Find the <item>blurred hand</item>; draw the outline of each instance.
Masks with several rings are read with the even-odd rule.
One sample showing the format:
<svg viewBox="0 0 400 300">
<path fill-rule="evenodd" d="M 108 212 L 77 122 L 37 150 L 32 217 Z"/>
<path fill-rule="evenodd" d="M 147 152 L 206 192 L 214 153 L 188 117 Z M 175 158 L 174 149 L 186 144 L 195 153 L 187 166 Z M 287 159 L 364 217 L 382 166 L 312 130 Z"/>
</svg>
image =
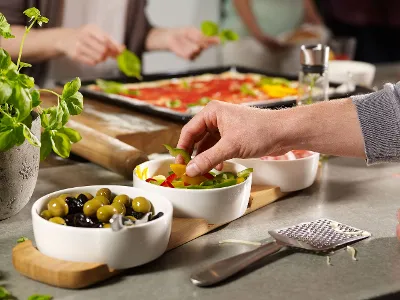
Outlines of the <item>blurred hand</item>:
<svg viewBox="0 0 400 300">
<path fill-rule="evenodd" d="M 73 60 L 89 65 L 95 65 L 104 61 L 110 57 L 115 57 L 124 50 L 125 46 L 117 43 L 106 33 L 96 26 L 89 24 L 76 29 L 70 29 L 66 28 L 61 31 L 58 41 L 56 41 L 56 46 L 57 50 Z"/>
<path fill-rule="evenodd" d="M 164 39 L 165 37 L 166 48 L 173 52 L 177 55 L 183 58 L 192 60 L 196 58 L 201 52 L 211 46 L 219 43 L 219 38 L 215 37 L 210 37 L 204 36 L 200 30 L 196 28 L 192 27 L 184 28 L 166 29 Z"/>
<path fill-rule="evenodd" d="M 257 37 L 257 40 L 262 44 L 269 49 L 274 52 L 283 50 L 287 48 L 288 47 L 277 40 L 268 36 L 260 36 L 262 37 Z"/>
<path fill-rule="evenodd" d="M 186 171 L 188 175 L 192 177 L 205 173 L 218 165 L 217 169 L 221 169 L 222 163 L 226 160 L 233 158 L 250 158 L 261 157 L 265 155 L 280 155 L 286 153 L 289 149 L 284 149 L 279 144 L 277 133 L 281 131 L 283 121 L 275 115 L 280 113 L 276 112 L 216 101 L 212 101 L 187 124 L 182 130 L 177 147 L 192 153 L 196 143 L 198 143 L 198 153 L 194 159 L 188 164 Z"/>
</svg>

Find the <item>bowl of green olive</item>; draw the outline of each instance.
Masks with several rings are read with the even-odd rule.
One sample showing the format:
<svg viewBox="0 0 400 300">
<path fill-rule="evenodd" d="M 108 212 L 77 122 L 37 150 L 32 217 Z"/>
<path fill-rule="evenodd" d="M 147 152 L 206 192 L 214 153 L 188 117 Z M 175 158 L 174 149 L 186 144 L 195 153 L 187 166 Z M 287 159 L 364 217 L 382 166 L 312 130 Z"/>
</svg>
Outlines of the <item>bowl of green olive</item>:
<svg viewBox="0 0 400 300">
<path fill-rule="evenodd" d="M 110 185 L 108 186 L 88 186 L 72 188 L 58 191 L 44 196 L 35 202 L 31 210 L 35 242 L 39 251 L 47 256 L 67 261 L 103 263 L 114 269 L 126 269 L 147 263 L 159 257 L 166 251 L 171 231 L 173 208 L 171 203 L 161 195 L 139 189 L 134 187 Z"/>
</svg>

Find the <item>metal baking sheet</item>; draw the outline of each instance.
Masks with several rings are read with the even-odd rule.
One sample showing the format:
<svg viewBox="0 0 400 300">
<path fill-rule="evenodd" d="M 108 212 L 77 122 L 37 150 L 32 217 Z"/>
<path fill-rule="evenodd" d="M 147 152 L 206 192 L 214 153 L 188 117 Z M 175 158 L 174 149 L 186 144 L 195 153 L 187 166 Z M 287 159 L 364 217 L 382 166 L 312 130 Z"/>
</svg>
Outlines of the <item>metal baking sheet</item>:
<svg viewBox="0 0 400 300">
<path fill-rule="evenodd" d="M 95 83 L 95 79 L 91 80 L 82 81 L 82 86 L 80 90 L 83 95 L 92 99 L 96 99 L 119 106 L 128 108 L 158 117 L 182 123 L 186 123 L 192 118 L 194 114 L 178 112 L 168 108 L 158 107 L 142 101 L 123 96 L 110 94 L 89 89 L 87 86 Z M 290 80 L 297 80 L 297 76 L 291 76 L 280 74 L 266 72 L 255 69 L 237 66 L 229 66 L 225 67 L 206 68 L 181 72 L 163 73 L 144 75 L 142 82 L 154 81 L 194 76 L 205 74 L 218 74 L 229 71 L 236 71 L 240 73 L 253 73 L 273 77 L 281 77 Z M 283 99 L 259 101 L 242 104 L 256 107 L 273 109 L 280 108 L 291 107 L 296 105 L 296 97 L 281 98 Z M 363 87 L 357 86 L 355 91 L 349 94 L 331 94 L 329 98 L 334 98 L 347 97 L 351 95 L 371 92 L 371 90 Z M 117 78 L 104 78 L 102 79 L 125 83 L 136 83 L 139 81 L 133 78 L 119 77 Z M 337 87 L 338 84 L 331 83 L 330 87 Z M 59 82 L 58 85 L 64 85 L 64 82 Z"/>
</svg>

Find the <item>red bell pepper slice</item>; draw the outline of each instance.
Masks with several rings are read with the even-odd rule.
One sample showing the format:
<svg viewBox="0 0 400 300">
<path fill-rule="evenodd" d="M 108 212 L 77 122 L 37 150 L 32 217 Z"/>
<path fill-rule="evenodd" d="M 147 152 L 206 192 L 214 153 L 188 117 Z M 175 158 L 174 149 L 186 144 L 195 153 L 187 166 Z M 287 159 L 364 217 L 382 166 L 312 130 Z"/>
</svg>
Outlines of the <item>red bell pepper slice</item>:
<svg viewBox="0 0 400 300">
<path fill-rule="evenodd" d="M 214 176 L 211 174 L 209 173 L 207 173 L 203 175 L 205 177 L 209 180 L 214 179 Z"/>
<path fill-rule="evenodd" d="M 160 185 L 164 187 L 174 188 L 174 187 L 171 182 L 170 182 L 166 180 Z"/>
<path fill-rule="evenodd" d="M 148 182 L 155 181 L 156 183 L 156 180 L 152 178 L 148 178 L 147 180 L 146 178 L 146 182 Z"/>
<path fill-rule="evenodd" d="M 170 182 L 171 184 L 172 182 L 173 181 L 177 178 L 177 175 L 173 173 L 174 174 L 169 175 L 166 179 L 166 181 Z"/>
</svg>

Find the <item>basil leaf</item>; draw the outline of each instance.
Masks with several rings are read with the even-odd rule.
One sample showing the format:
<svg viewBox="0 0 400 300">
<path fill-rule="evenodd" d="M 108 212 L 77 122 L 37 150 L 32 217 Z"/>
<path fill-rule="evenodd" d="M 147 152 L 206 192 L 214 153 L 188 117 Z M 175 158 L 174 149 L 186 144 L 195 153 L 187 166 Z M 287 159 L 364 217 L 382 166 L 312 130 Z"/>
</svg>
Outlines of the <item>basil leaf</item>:
<svg viewBox="0 0 400 300">
<path fill-rule="evenodd" d="M 61 106 L 57 106 L 59 107 L 52 107 L 46 110 L 49 115 L 48 118 L 49 123 L 48 127 L 51 129 L 58 129 L 62 127 L 62 120 L 64 112 L 62 110 Z"/>
<path fill-rule="evenodd" d="M 71 128 L 67 128 L 66 127 L 59 129 L 58 132 L 62 133 L 68 136 L 68 137 L 72 143 L 76 143 L 80 141 L 82 138 L 78 131 L 75 130 Z"/>
<path fill-rule="evenodd" d="M 118 82 L 110 81 L 106 81 L 101 79 L 97 79 L 96 81 L 96 85 L 102 90 L 106 93 L 115 94 L 124 93 L 129 91 L 125 89 L 123 84 Z"/>
<path fill-rule="evenodd" d="M 18 82 L 23 86 L 30 89 L 30 88 L 34 87 L 34 78 L 32 77 L 30 77 L 24 74 L 19 74 L 18 77 Z"/>
<path fill-rule="evenodd" d="M 28 89 L 23 87 L 19 85 L 15 85 L 13 89 L 13 92 L 11 96 L 8 100 L 7 102 L 12 105 L 14 106 L 14 108 L 18 110 L 19 114 L 18 118 L 16 119 L 19 121 L 23 120 L 31 113 L 32 107 L 32 99 Z"/>
<path fill-rule="evenodd" d="M 47 111 L 43 112 L 40 116 L 41 120 L 41 126 L 44 128 L 48 128 L 49 126 L 49 119 L 47 115 Z"/>
<path fill-rule="evenodd" d="M 4 114 L 1 119 L 1 124 L 5 126 L 6 127 L 13 127 L 15 123 L 14 119 L 13 118 L 9 116 Z"/>
<path fill-rule="evenodd" d="M 25 142 L 25 138 L 23 130 L 23 124 L 20 124 L 20 125 L 14 128 L 14 141 L 16 146 L 20 146 L 21 145 Z"/>
<path fill-rule="evenodd" d="M 19 74 L 16 68 L 9 68 L 6 74 L 7 79 L 10 81 L 18 81 L 18 78 Z"/>
<path fill-rule="evenodd" d="M 65 101 L 61 101 L 60 104 L 61 109 L 63 114 L 62 116 L 61 123 L 63 127 L 68 121 L 70 116 L 69 111 L 69 110 Z"/>
<path fill-rule="evenodd" d="M 0 15 L 0 36 L 4 37 L 5 39 L 14 38 L 16 37 L 13 34 L 12 36 L 10 25 L 7 21 L 5 17 L 1 12 Z"/>
<path fill-rule="evenodd" d="M 217 36 L 219 31 L 219 27 L 215 22 L 209 21 L 203 21 L 201 25 L 201 29 L 202 33 L 206 36 Z"/>
<path fill-rule="evenodd" d="M 199 104 L 204 106 L 210 102 L 211 100 L 211 99 L 207 97 L 203 97 L 201 98 L 200 98 L 198 102 Z"/>
<path fill-rule="evenodd" d="M 37 90 L 35 89 L 31 91 L 32 102 L 32 106 L 33 108 L 39 106 L 41 103 L 40 96 L 40 92 Z"/>
<path fill-rule="evenodd" d="M 40 17 L 41 15 L 40 11 L 37 8 L 33 7 L 28 9 L 27 9 L 22 13 L 24 14 L 30 18 L 34 18 L 35 19 Z"/>
<path fill-rule="evenodd" d="M 0 49 L 0 70 L 2 71 L 7 70 L 12 62 L 11 63 L 11 58 L 7 51 L 3 50 L 5 49 Z"/>
<path fill-rule="evenodd" d="M 64 100 L 72 96 L 77 93 L 81 86 L 81 82 L 79 78 L 75 78 L 75 79 L 71 81 L 66 83 L 64 86 L 62 94 L 62 99 L 64 99 Z"/>
<path fill-rule="evenodd" d="M 52 296 L 48 295 L 43 295 L 33 294 L 35 295 L 30 295 L 32 296 L 28 297 L 28 300 L 52 300 L 53 298 Z"/>
<path fill-rule="evenodd" d="M 40 156 L 41 160 L 42 160 L 46 159 L 51 152 L 52 148 L 52 144 L 50 135 L 49 131 L 44 131 L 41 136 L 41 141 Z"/>
<path fill-rule="evenodd" d="M 68 158 L 71 150 L 71 143 L 69 137 L 63 133 L 55 132 L 56 133 L 49 138 L 51 138 L 52 148 L 54 152 L 58 155 L 63 158 Z"/>
<path fill-rule="evenodd" d="M 31 64 L 20 61 L 19 66 L 21 67 L 19 68 L 28 67 L 32 67 L 32 65 Z"/>
<path fill-rule="evenodd" d="M 239 35 L 235 32 L 229 29 L 225 29 L 221 31 L 219 35 L 222 42 L 223 41 L 237 41 L 239 39 Z"/>
<path fill-rule="evenodd" d="M 0 104 L 2 104 L 6 103 L 9 98 L 11 97 L 12 93 L 12 89 L 11 85 L 7 82 L 5 81 L 0 81 Z"/>
<path fill-rule="evenodd" d="M 166 101 L 166 106 L 169 108 L 179 108 L 182 104 L 181 100 L 177 99 L 171 100 L 170 99 Z"/>
<path fill-rule="evenodd" d="M 6 151 L 13 147 L 14 143 L 14 136 L 15 132 L 13 128 L 10 128 L 10 129 L 0 132 L 0 151 Z"/>
<path fill-rule="evenodd" d="M 291 84 L 290 80 L 284 79 L 286 78 L 274 77 L 267 77 L 265 76 L 261 78 L 257 84 L 257 86 L 268 85 L 281 85 L 288 86 Z"/>
<path fill-rule="evenodd" d="M 11 294 L 8 290 L 1 286 L 0 287 L 0 299 L 12 299 L 12 295 Z"/>
<path fill-rule="evenodd" d="M 29 143 L 36 147 L 40 147 L 41 145 L 40 141 L 38 139 L 30 130 L 24 123 L 23 126 L 23 133 L 24 137 L 28 140 Z"/>
<path fill-rule="evenodd" d="M 25 237 L 21 237 L 17 239 L 17 243 L 21 243 L 29 240 L 29 238 Z"/>
<path fill-rule="evenodd" d="M 126 49 L 117 57 L 117 63 L 120 70 L 122 72 L 127 76 L 130 77 L 135 77 L 140 80 L 142 78 L 141 75 L 141 62 L 139 58 L 132 52 Z"/>
<path fill-rule="evenodd" d="M 73 95 L 63 100 L 65 101 L 68 108 L 69 113 L 72 115 L 76 115 L 80 114 L 83 110 L 83 97 L 81 93 L 79 92 L 77 92 Z"/>
</svg>

